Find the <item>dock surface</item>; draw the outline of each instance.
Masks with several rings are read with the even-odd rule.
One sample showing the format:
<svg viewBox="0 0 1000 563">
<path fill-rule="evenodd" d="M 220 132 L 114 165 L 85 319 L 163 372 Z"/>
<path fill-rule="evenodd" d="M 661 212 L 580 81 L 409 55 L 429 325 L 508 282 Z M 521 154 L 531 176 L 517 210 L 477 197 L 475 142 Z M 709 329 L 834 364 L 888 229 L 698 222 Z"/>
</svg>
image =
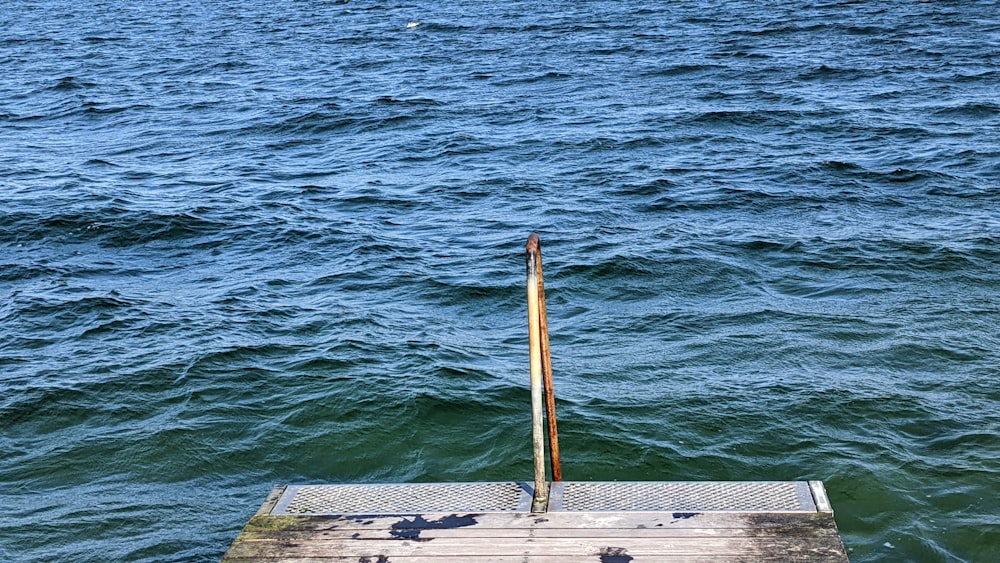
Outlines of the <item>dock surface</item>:
<svg viewBox="0 0 1000 563">
<path fill-rule="evenodd" d="M 552 483 L 547 512 L 529 512 L 532 490 L 529 483 L 451 483 L 384 485 L 293 485 L 276 487 L 224 555 L 223 563 L 354 561 L 358 563 L 477 562 L 563 562 L 586 561 L 613 563 L 668 561 L 848 561 L 822 482 L 805 482 L 654 482 Z"/>
</svg>

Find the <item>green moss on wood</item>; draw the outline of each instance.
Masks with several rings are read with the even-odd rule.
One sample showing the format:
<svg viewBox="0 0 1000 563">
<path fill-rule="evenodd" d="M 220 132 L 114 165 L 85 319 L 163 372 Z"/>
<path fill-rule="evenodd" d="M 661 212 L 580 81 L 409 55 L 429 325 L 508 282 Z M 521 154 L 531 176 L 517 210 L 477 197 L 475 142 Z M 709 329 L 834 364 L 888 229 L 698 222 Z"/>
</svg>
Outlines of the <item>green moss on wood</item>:
<svg viewBox="0 0 1000 563">
<path fill-rule="evenodd" d="M 285 515 L 260 515 L 252 518 L 247 524 L 236 540 L 263 539 L 272 538 L 281 533 L 291 531 L 300 530 L 307 527 L 311 519 L 309 517 Z"/>
</svg>

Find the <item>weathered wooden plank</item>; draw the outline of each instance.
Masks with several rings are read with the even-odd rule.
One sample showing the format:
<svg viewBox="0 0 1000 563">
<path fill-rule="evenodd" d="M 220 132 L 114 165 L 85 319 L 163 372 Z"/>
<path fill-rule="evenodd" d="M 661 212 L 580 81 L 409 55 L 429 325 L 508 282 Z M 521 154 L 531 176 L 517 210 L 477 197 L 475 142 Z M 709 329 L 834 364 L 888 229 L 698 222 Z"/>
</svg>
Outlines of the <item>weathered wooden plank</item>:
<svg viewBox="0 0 1000 563">
<path fill-rule="evenodd" d="M 755 563 L 781 562 L 786 563 L 840 563 L 847 561 L 841 556 L 818 556 L 800 557 L 789 555 L 771 555 L 755 556 L 751 559 L 741 556 L 728 557 L 722 556 L 659 555 L 654 558 L 636 559 L 629 555 L 604 555 L 586 560 L 601 563 L 649 563 L 653 562 L 672 563 Z M 391 560 L 386 556 L 362 557 L 333 555 L 328 557 L 295 558 L 279 557 L 266 559 L 267 563 L 329 563 L 340 562 L 363 563 L 441 563 L 445 558 L 433 556 L 395 556 Z M 566 556 L 554 556 L 550 555 L 540 556 L 506 555 L 504 556 L 464 556 L 459 560 L 463 563 L 579 563 L 581 559 L 580 555 Z M 232 559 L 226 558 L 225 563 L 260 563 L 263 559 L 255 558 L 246 558 Z"/>
<path fill-rule="evenodd" d="M 228 555 L 233 558 L 248 557 L 269 558 L 273 557 L 312 558 L 332 555 L 355 558 L 433 556 L 452 558 L 517 555 L 526 556 L 573 556 L 598 558 L 604 556 L 654 557 L 662 555 L 683 556 L 706 556 L 710 555 L 751 558 L 771 554 L 783 554 L 789 556 L 832 556 L 842 552 L 838 538 L 743 538 L 721 537 L 691 538 L 605 538 L 598 540 L 583 538 L 537 538 L 502 541 L 497 540 L 476 542 L 461 538 L 428 538 L 360 541 L 350 540 L 317 540 L 297 542 L 288 542 L 265 540 L 247 540 L 234 545 Z"/>
<path fill-rule="evenodd" d="M 540 529 L 500 529 L 478 530 L 455 529 L 434 531 L 431 535 L 436 538 L 449 537 L 457 537 L 471 540 L 554 537 L 581 538 L 645 538 L 718 536 L 737 537 L 809 537 L 838 536 L 835 530 L 810 528 L 805 527 L 775 534 L 760 530 L 749 528 L 715 529 L 685 528 L 665 529 Z M 272 539 L 286 541 L 300 541 L 308 539 L 322 539 L 326 540 L 341 539 L 369 540 L 394 539 L 429 535 L 419 530 L 396 529 L 394 530 L 336 530 L 311 533 L 305 532 L 288 532 L 268 538 L 258 537 L 254 539 Z"/>
<path fill-rule="evenodd" d="M 826 493 L 824 485 L 821 481 L 808 481 L 809 487 L 818 511 L 822 512 L 831 513 L 833 512 L 832 506 Z"/>
<path fill-rule="evenodd" d="M 403 516 L 395 521 L 382 521 L 381 525 L 359 523 L 349 519 L 342 526 L 325 519 L 310 526 L 299 523 L 285 528 L 263 519 L 255 519 L 247 527 L 243 536 L 249 539 L 280 539 L 286 541 L 344 538 L 361 539 L 393 539 L 431 535 L 435 537 L 492 538 L 559 537 L 680 537 L 703 536 L 758 537 L 804 537 L 839 536 L 834 524 L 811 518 L 769 520 L 766 526 L 755 525 L 760 519 L 745 519 L 742 526 L 732 525 L 732 519 L 726 519 L 725 526 L 713 526 L 710 518 L 703 526 L 660 524 L 643 524 L 649 520 L 625 521 L 621 526 L 584 526 L 585 521 L 578 518 L 575 522 L 554 522 L 542 520 L 529 526 L 504 526 L 486 519 L 466 526 L 443 527 L 431 525 L 436 521 L 412 516 Z"/>
<path fill-rule="evenodd" d="M 276 505 L 287 488 L 287 485 L 275 485 L 272 489 L 259 509 L 254 516 L 260 516 L 269 515 Z"/>
<path fill-rule="evenodd" d="M 591 512 L 557 513 L 494 513 L 472 514 L 433 513 L 418 515 L 394 515 L 288 516 L 284 515 L 256 517 L 248 524 L 248 528 L 259 526 L 289 530 L 316 531 L 327 529 L 390 529 L 404 527 L 410 529 L 437 529 L 475 527 L 480 528 L 559 528 L 616 529 L 679 527 L 698 528 L 746 528 L 765 529 L 792 526 L 813 526 L 834 525 L 833 517 L 828 513 L 809 512 L 773 513 L 722 512 L 680 513 L 624 512 Z"/>
</svg>

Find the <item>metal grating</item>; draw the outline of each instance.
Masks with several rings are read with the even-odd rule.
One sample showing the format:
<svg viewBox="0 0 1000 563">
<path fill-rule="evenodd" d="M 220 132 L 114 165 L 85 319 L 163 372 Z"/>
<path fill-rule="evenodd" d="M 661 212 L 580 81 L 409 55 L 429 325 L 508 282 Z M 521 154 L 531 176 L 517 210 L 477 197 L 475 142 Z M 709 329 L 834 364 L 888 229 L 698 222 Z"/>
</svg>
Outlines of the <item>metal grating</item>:
<svg viewBox="0 0 1000 563">
<path fill-rule="evenodd" d="M 271 514 L 400 514 L 442 512 L 459 513 L 514 512 L 530 510 L 532 489 L 528 484 L 509 482 L 488 483 L 369 484 L 351 485 L 288 485 Z"/>
<path fill-rule="evenodd" d="M 615 511 L 632 512 L 636 511 L 679 512 L 733 511 L 750 512 L 817 511 L 807 482 L 565 482 L 553 483 L 549 511 L 581 512 L 600 511 Z"/>
<path fill-rule="evenodd" d="M 817 506 L 807 482 L 557 482 L 551 484 L 549 512 L 704 512 L 721 511 L 744 512 L 816 512 Z M 524 512 L 530 511 L 532 489 L 531 484 L 510 482 L 487 483 L 364 484 L 287 486 L 270 514 L 308 515 L 385 514 Z"/>
</svg>

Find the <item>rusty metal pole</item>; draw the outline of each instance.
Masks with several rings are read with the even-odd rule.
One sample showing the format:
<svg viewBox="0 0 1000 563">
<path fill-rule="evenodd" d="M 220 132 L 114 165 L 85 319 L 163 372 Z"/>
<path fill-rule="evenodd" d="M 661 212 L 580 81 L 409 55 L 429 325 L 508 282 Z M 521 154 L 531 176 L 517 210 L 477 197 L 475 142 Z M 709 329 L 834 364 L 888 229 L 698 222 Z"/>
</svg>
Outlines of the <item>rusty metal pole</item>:
<svg viewBox="0 0 1000 563">
<path fill-rule="evenodd" d="M 558 437 L 555 399 L 548 331 L 541 249 L 539 241 L 536 234 L 537 251 L 535 255 L 538 286 L 539 317 L 540 346 L 543 370 L 543 386 L 545 401 L 547 426 L 549 445 L 550 464 L 552 473 L 552 481 L 557 482 L 562 481 Z"/>
<path fill-rule="evenodd" d="M 535 512 L 546 512 L 548 501 L 548 488 L 545 476 L 543 417 L 542 378 L 542 362 L 540 328 L 540 317 L 538 293 L 539 283 L 537 266 L 538 262 L 539 240 L 537 234 L 532 233 L 529 237 L 526 247 L 527 287 L 531 397 L 532 415 L 532 435 L 534 466 L 534 492 L 531 510 Z"/>
</svg>

